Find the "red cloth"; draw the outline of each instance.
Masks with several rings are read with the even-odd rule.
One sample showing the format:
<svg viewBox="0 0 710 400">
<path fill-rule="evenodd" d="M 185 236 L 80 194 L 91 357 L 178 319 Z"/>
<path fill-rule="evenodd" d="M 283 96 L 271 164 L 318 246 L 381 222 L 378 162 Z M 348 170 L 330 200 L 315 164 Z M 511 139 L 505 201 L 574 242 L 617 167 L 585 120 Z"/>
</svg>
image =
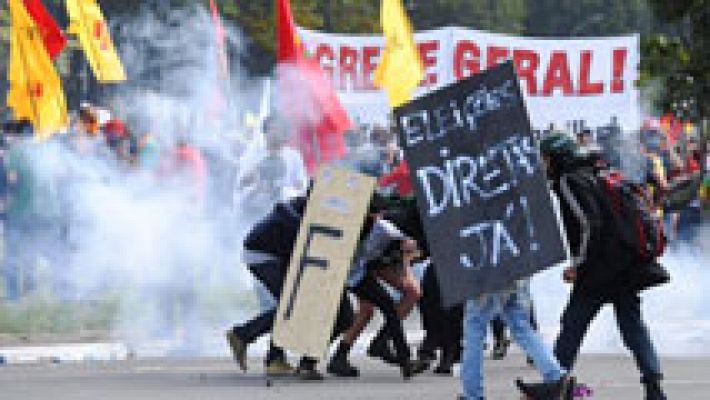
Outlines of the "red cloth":
<svg viewBox="0 0 710 400">
<path fill-rule="evenodd" d="M 127 138 L 127 132 L 124 124 L 121 120 L 117 119 L 112 119 L 104 124 L 103 129 L 104 132 L 107 137 L 123 138 Z"/>
<path fill-rule="evenodd" d="M 40 0 L 23 0 L 26 9 L 37 25 L 45 47 L 51 58 L 59 54 L 66 44 L 67 40 L 65 36 L 52 16 L 42 4 Z"/>
<path fill-rule="evenodd" d="M 175 164 L 172 167 L 172 173 L 176 177 L 180 177 L 188 180 L 183 182 L 189 184 L 192 189 L 192 199 L 198 203 L 203 199 L 204 195 L 206 176 L 206 163 L 199 150 L 187 145 L 179 145 L 175 151 L 174 160 Z"/>
<path fill-rule="evenodd" d="M 346 148 L 342 133 L 351 127 L 351 123 L 336 94 L 331 81 L 316 60 L 306 55 L 304 47 L 297 34 L 290 7 L 290 0 L 276 0 L 277 58 L 279 65 L 279 108 L 295 129 L 297 133 L 294 143 L 302 153 L 308 172 L 312 177 L 320 163 L 340 159 L 346 154 Z"/>
<path fill-rule="evenodd" d="M 701 171 L 700 164 L 695 158 L 692 154 L 687 156 L 686 161 L 686 166 L 685 168 L 687 173 L 691 174 L 697 172 Z"/>
<path fill-rule="evenodd" d="M 661 127 L 663 132 L 666 136 L 670 145 L 674 145 L 677 141 L 682 133 L 683 125 L 680 121 L 671 114 L 669 113 L 662 116 L 660 120 Z"/>
<path fill-rule="evenodd" d="M 413 193 L 413 186 L 408 166 L 406 161 L 402 161 L 389 173 L 380 177 L 378 184 L 381 187 L 387 187 L 391 185 L 395 185 L 395 189 L 398 195 L 404 197 Z"/>
</svg>

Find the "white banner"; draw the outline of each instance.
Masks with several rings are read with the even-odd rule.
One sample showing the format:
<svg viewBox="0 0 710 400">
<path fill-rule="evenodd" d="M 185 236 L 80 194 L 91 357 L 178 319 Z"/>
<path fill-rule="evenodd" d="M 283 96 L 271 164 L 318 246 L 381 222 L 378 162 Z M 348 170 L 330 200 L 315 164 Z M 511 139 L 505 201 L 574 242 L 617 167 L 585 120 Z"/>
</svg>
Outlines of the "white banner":
<svg viewBox="0 0 710 400">
<path fill-rule="evenodd" d="M 458 28 L 444 28 L 438 30 L 416 33 L 415 37 L 426 69 L 426 76 L 416 96 L 477 72 L 507 59 L 514 61 L 526 98 L 533 126 L 537 129 L 548 129 L 552 123 L 558 129 L 573 130 L 572 126 L 601 127 L 616 121 L 625 129 L 637 129 L 640 118 L 639 96 L 635 85 L 638 75 L 637 67 L 640 60 L 638 35 L 604 38 L 564 39 L 533 39 Z M 372 85 L 372 74 L 377 65 L 384 42 L 382 36 L 361 36 L 329 34 L 300 29 L 300 35 L 308 50 L 319 59 L 324 69 L 332 75 L 334 85 L 344 106 L 355 120 L 364 123 L 386 123 L 390 111 L 384 93 Z"/>
</svg>

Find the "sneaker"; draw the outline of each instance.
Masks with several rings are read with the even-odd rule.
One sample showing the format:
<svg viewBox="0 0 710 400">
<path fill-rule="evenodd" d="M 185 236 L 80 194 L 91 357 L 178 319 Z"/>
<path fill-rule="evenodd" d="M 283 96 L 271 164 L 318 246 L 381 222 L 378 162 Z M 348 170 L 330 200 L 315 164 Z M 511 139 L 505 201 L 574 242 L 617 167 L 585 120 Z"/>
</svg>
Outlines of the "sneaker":
<svg viewBox="0 0 710 400">
<path fill-rule="evenodd" d="M 266 363 L 266 375 L 272 377 L 280 377 L 292 375 L 296 372 L 294 368 L 285 360 L 281 359 L 277 359 Z"/>
<path fill-rule="evenodd" d="M 416 374 L 418 374 L 422 373 L 426 371 L 430 368 L 431 365 L 431 361 L 427 359 L 423 359 L 419 358 L 421 359 L 414 360 L 411 362 L 412 372 Z"/>
<path fill-rule="evenodd" d="M 494 360 L 500 360 L 504 359 L 507 355 L 508 350 L 511 344 L 511 341 L 507 339 L 503 339 L 503 340 L 496 342 L 493 349 L 491 358 Z"/>
<path fill-rule="evenodd" d="M 440 375 L 444 375 L 449 376 L 453 375 L 453 366 L 451 362 L 442 359 L 439 364 L 434 370 L 434 374 Z"/>
<path fill-rule="evenodd" d="M 233 358 L 238 365 L 241 370 L 245 372 L 247 371 L 247 343 L 236 335 L 237 334 L 231 329 L 226 332 L 226 336 Z"/>
<path fill-rule="evenodd" d="M 354 378 L 359 377 L 359 370 L 350 364 L 346 358 L 342 358 L 334 357 L 330 362 L 327 367 L 327 372 L 338 377 L 350 378 Z"/>
<path fill-rule="evenodd" d="M 516 380 L 516 385 L 521 392 L 525 395 L 528 400 L 574 400 L 574 392 L 576 385 L 575 378 L 565 375 L 559 380 L 555 382 L 532 383 L 532 384 L 525 383 L 520 379 Z"/>
<path fill-rule="evenodd" d="M 399 364 L 397 358 L 389 347 L 387 340 L 378 340 L 374 339 L 371 343 L 367 351 L 367 355 L 372 358 L 377 358 L 383 361 L 388 364 L 397 365 Z"/>
<path fill-rule="evenodd" d="M 304 381 L 324 381 L 324 376 L 320 372 L 313 367 L 300 365 L 295 371 L 296 377 Z"/>
<path fill-rule="evenodd" d="M 415 374 L 411 361 L 404 361 L 403 363 L 402 361 L 400 368 L 402 376 L 404 380 L 410 380 Z"/>
</svg>

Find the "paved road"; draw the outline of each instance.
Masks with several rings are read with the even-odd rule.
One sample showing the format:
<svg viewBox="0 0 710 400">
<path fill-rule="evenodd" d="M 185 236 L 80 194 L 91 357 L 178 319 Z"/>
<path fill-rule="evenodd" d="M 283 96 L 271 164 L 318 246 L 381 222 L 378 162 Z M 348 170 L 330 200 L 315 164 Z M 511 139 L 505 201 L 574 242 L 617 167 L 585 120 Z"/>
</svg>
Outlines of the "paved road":
<svg viewBox="0 0 710 400">
<path fill-rule="evenodd" d="M 303 399 L 330 400 L 453 399 L 460 388 L 457 378 L 441 378 L 427 373 L 403 384 L 396 370 L 361 359 L 355 361 L 364 370 L 363 377 L 357 380 L 330 379 L 321 383 L 307 383 L 291 381 L 277 382 L 272 388 L 266 388 L 264 379 L 259 375 L 260 365 L 252 362 L 254 372 L 246 374 L 237 373 L 231 361 L 224 359 L 191 359 L 187 360 L 162 360 L 46 365 L 8 366 L 0 367 L 0 399 L 17 400 L 49 399 L 58 400 L 146 400 L 165 399 L 174 400 Z M 637 375 L 630 359 L 618 356 L 584 356 L 580 365 L 579 375 L 596 389 L 595 399 L 622 400 L 642 398 Z M 707 400 L 710 396 L 710 359 L 665 359 L 664 365 L 667 371 L 667 388 L 671 400 Z M 535 373 L 523 366 L 523 359 L 518 355 L 513 355 L 506 360 L 486 363 L 488 399 L 507 400 L 519 398 L 510 384 L 516 376 L 535 378 Z"/>
</svg>

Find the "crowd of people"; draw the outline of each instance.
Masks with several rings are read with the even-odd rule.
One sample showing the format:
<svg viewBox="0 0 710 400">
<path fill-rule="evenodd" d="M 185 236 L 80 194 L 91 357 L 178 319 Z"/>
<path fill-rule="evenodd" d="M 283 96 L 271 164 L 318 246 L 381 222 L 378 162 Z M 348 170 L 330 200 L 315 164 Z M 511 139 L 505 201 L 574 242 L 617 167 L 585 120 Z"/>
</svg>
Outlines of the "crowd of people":
<svg viewBox="0 0 710 400">
<path fill-rule="evenodd" d="M 207 177 L 206 162 L 201 152 L 182 137 L 170 143 L 160 143 L 150 133 L 136 134 L 120 119 L 111 117 L 108 111 L 85 103 L 76 114 L 67 132 L 59 133 L 44 142 L 38 142 L 34 137 L 32 126 L 27 121 L 11 121 L 3 124 L 2 147 L 0 158 L 2 188 L 0 202 L 4 235 L 3 278 L 4 298 L 13 301 L 31 293 L 38 283 L 37 261 L 39 257 L 49 261 L 48 283 L 54 293 L 60 297 L 70 294 L 73 290 L 67 280 L 68 271 L 62 268 L 67 261 L 63 259 L 77 244 L 76 231 L 82 217 L 74 201 L 73 187 L 92 176 L 103 179 L 100 175 L 104 169 L 127 175 L 146 173 L 157 179 L 168 190 L 182 191 L 193 200 L 196 208 L 203 202 Z M 56 156 L 64 159 L 57 163 Z"/>
<path fill-rule="evenodd" d="M 574 286 L 554 349 L 548 348 L 539 335 L 528 281 L 520 282 L 505 292 L 489 294 L 452 308 L 444 308 L 414 195 L 414 187 L 393 129 L 378 127 L 352 130 L 344 134 L 348 152 L 339 163 L 379 178 L 379 189 L 372 200 L 332 336 L 338 344 L 326 367 L 328 373 L 343 377 L 359 377 L 359 370 L 349 362 L 349 353 L 378 308 L 385 320 L 368 347 L 367 355 L 398 367 L 406 380 L 438 363 L 433 372 L 450 376 L 456 363 L 462 363 L 463 400 L 484 398 L 482 360 L 490 326 L 493 332 L 492 359 L 504 358 L 510 345 L 507 330 L 526 353 L 529 364 L 541 372 L 543 384 L 517 383 L 518 388 L 532 399 L 571 398 L 577 386 L 572 375 L 582 340 L 593 318 L 604 304 L 613 304 L 622 338 L 637 362 L 648 400 L 664 399 L 661 366 L 641 313 L 639 292 L 657 283 L 640 282 L 631 272 L 640 261 L 623 252 L 609 252 L 608 216 L 598 202 L 592 177 L 610 168 L 610 156 L 595 140 L 594 132 L 586 130 L 575 136 L 552 132 L 539 139 L 551 189 L 559 198 L 574 262 L 564 273 L 564 280 Z M 289 145 L 289 124 L 277 115 L 268 116 L 261 126 L 254 126 L 251 142 L 263 137 L 263 144 L 250 152 L 252 144 L 228 144 L 230 157 L 210 157 L 211 150 L 194 145 L 186 131 L 166 141 L 149 133 L 132 131 L 130 124 L 89 104 L 82 106 L 68 131 L 50 138 L 74 155 L 99 160 L 126 174 L 146 173 L 166 187 L 180 191 L 197 210 L 222 205 L 239 214 L 242 227 L 249 227 L 245 235 L 243 261 L 261 287 L 262 309 L 259 315 L 228 330 L 227 339 L 239 368 L 247 370 L 247 347 L 273 328 L 276 302 L 280 296 L 308 198 L 309 180 L 301 154 Z M 4 124 L 0 157 L 0 200 L 5 240 L 3 266 L 4 300 L 13 301 L 32 291 L 37 279 L 30 258 L 41 255 L 61 265 L 58 248 L 73 245 L 65 208 L 72 209 L 61 196 L 62 183 L 49 184 L 36 170 L 33 149 L 47 144 L 33 141 L 31 126 L 21 121 Z M 698 137 L 685 137 L 672 143 L 661 128 L 647 127 L 640 132 L 641 175 L 639 181 L 653 196 L 654 212 L 664 219 L 670 243 L 694 243 L 707 201 L 708 167 L 709 160 Z M 265 359 L 268 375 L 294 374 L 308 380 L 323 380 L 315 359 L 303 357 L 296 368 L 290 365 L 283 350 L 271 344 Z M 415 355 L 411 353 L 403 323 L 418 306 L 425 336 Z M 52 284 L 58 292 L 71 292 L 59 267 L 53 274 Z M 426 267 L 422 278 L 418 280 L 413 268 L 418 263 Z M 387 287 L 400 293 L 395 299 Z"/>
</svg>

